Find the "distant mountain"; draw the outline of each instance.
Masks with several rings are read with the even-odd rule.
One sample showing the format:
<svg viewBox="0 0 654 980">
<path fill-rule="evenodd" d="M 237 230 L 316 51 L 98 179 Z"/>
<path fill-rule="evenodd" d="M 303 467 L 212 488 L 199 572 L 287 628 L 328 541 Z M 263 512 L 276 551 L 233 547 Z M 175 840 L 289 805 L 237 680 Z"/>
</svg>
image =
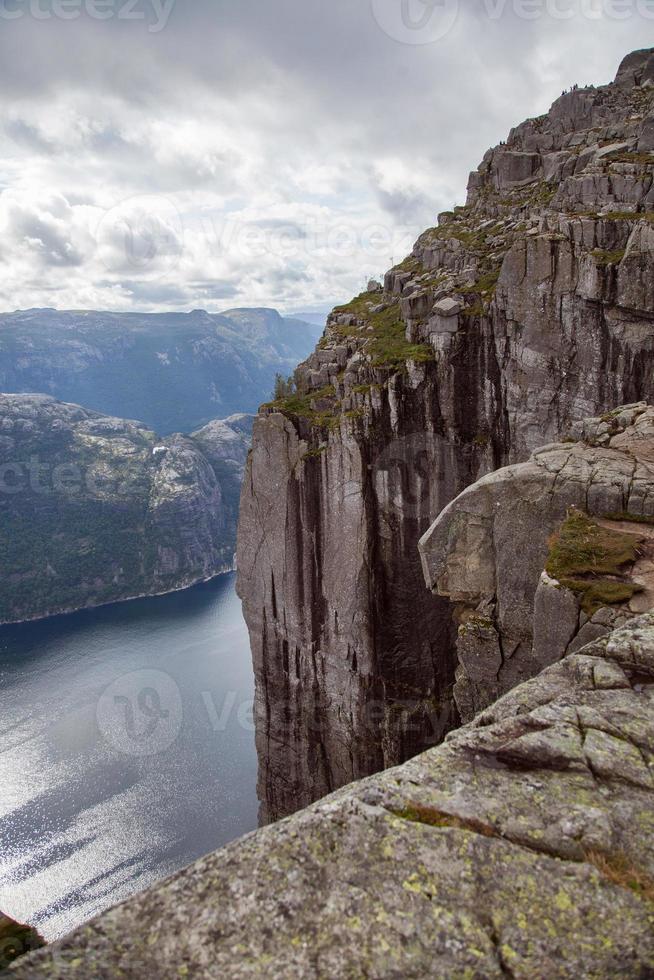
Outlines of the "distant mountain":
<svg viewBox="0 0 654 980">
<path fill-rule="evenodd" d="M 211 423 L 191 436 L 174 435 L 162 438 L 140 424 L 106 416 L 41 395 L 0 395 L 0 623 L 37 618 L 138 596 L 165 593 L 207 579 L 232 567 L 240 485 L 251 436 L 252 416 L 242 415 Z"/>
<path fill-rule="evenodd" d="M 300 313 L 294 314 L 294 317 L 308 323 L 319 327 L 324 331 L 329 314 L 332 310 L 330 310 L 320 313 L 312 312 L 314 313 Z"/>
<path fill-rule="evenodd" d="M 198 310 L 185 314 L 175 313 L 151 314 L 69 311 L 37 309 L 0 315 L 0 390 L 9 393 L 44 392 L 62 401 L 78 403 L 103 414 L 138 420 L 159 433 L 189 432 L 215 419 L 241 412 L 254 412 L 272 391 L 276 373 L 288 374 L 310 353 L 322 331 L 320 325 L 295 318 L 284 318 L 272 309 L 233 309 L 217 315 Z"/>
</svg>

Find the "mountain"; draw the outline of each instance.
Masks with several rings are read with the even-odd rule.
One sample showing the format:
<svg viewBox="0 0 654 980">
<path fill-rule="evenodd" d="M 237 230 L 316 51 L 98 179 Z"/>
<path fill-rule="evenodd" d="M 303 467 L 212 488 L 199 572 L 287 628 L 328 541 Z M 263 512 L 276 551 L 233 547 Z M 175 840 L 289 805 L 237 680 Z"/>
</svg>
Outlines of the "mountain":
<svg viewBox="0 0 654 980">
<path fill-rule="evenodd" d="M 306 977 L 643 978 L 654 976 L 654 778 L 654 406 L 646 401 L 620 402 L 653 391 L 653 240 L 654 51 L 635 52 L 623 62 L 614 85 L 569 92 L 546 116 L 517 128 L 471 178 L 469 202 L 420 238 L 410 258 L 332 316 L 317 350 L 296 372 L 295 384 L 258 416 L 243 489 L 239 537 L 239 586 L 253 642 L 257 688 L 255 711 L 263 817 L 275 817 L 363 773 L 440 742 L 417 758 L 338 790 L 303 811 L 234 842 L 14 965 L 14 980 L 79 976 L 160 977 L 171 971 L 194 978 Z"/>
<path fill-rule="evenodd" d="M 207 425 L 191 436 L 173 435 L 162 438 L 140 424 L 106 416 L 41 395 L 0 395 L 0 623 L 36 618 L 138 596 L 163 593 L 197 583 L 233 567 L 239 490 L 250 439 L 251 417 L 240 415 Z"/>
<path fill-rule="evenodd" d="M 280 817 L 352 780 L 401 762 L 439 741 L 460 722 L 466 685 L 458 642 L 461 611 L 443 580 L 435 593 L 425 589 L 418 544 L 445 506 L 484 474 L 526 460 L 537 447 L 567 438 L 578 421 L 654 397 L 654 49 L 636 52 L 624 60 L 613 84 L 567 91 L 544 116 L 519 124 L 470 177 L 467 205 L 446 213 L 419 237 L 411 254 L 365 293 L 334 311 L 316 351 L 296 370 L 296 390 L 260 410 L 243 487 L 238 548 L 238 587 L 251 637 L 256 676 L 259 789 L 264 818 Z M 524 590 L 523 540 L 487 536 L 493 512 L 477 507 L 448 526 L 448 539 L 460 541 L 446 572 L 476 562 L 481 540 L 502 548 L 511 590 L 484 587 L 476 614 L 488 624 L 489 649 L 508 679 L 529 670 L 529 639 L 515 603 Z M 592 517 L 606 497 L 585 483 L 584 507 Z M 650 512 L 649 505 L 626 493 L 617 511 Z M 567 481 L 564 467 L 548 491 L 555 494 Z"/>
<path fill-rule="evenodd" d="M 272 309 L 230 310 L 218 315 L 205 312 L 150 314 L 39 310 L 0 314 L 0 391 L 15 393 L 43 392 L 63 401 L 78 403 L 103 414 L 137 419 L 154 430 L 165 434 L 192 431 L 213 419 L 256 410 L 263 397 L 272 392 L 276 373 L 289 374 L 296 364 L 310 352 L 322 331 L 315 325 L 293 318 L 284 318 Z"/>
</svg>

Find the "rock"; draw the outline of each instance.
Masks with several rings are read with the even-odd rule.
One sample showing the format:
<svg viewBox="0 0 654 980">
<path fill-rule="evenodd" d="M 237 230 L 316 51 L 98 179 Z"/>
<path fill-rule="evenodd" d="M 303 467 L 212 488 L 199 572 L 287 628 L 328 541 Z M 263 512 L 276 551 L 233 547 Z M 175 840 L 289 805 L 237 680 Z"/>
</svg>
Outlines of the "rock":
<svg viewBox="0 0 654 980">
<path fill-rule="evenodd" d="M 259 789 L 265 818 L 282 816 L 353 779 L 401 762 L 437 741 L 458 720 L 451 690 L 463 684 L 456 648 L 458 626 L 445 598 L 420 594 L 416 544 L 445 507 L 468 486 L 493 470 L 526 461 L 537 447 L 567 438 L 573 425 L 624 404 L 654 401 L 654 164 L 637 150 L 654 109 L 654 90 L 636 82 L 644 76 L 650 53 L 638 52 L 623 68 L 619 83 L 575 90 L 556 100 L 549 113 L 516 126 L 504 144 L 489 150 L 471 179 L 466 205 L 440 215 L 438 225 L 420 235 L 410 255 L 384 277 L 384 293 L 373 292 L 334 311 L 318 350 L 297 371 L 307 391 L 325 384 L 315 373 L 326 359 L 338 392 L 329 417 L 306 413 L 259 417 L 243 495 L 239 553 L 239 588 L 252 641 L 258 690 Z M 471 545 L 458 554 L 460 569 L 448 568 L 449 584 L 466 594 L 473 542 L 486 541 L 485 513 L 465 530 Z M 526 559 L 530 595 L 502 617 L 530 618 L 544 557 Z M 621 510 L 620 493 L 606 482 L 600 491 Z M 348 370 L 340 377 L 335 351 L 346 346 Z M 531 649 L 530 633 L 515 638 L 520 650 Z M 597 448 L 613 438 L 608 426 L 597 438 Z M 507 678 L 513 668 L 511 646 L 504 652 Z M 485 636 L 490 659 L 496 658 L 496 640 Z M 487 677 L 481 686 L 494 696 Z"/>
<path fill-rule="evenodd" d="M 638 152 L 650 152 L 654 151 L 654 116 L 649 116 L 645 121 L 643 125 L 638 145 Z"/>
<path fill-rule="evenodd" d="M 620 66 L 616 79 L 616 84 L 625 87 L 631 87 L 640 85 L 647 80 L 654 79 L 654 49 L 643 49 L 632 53 L 624 58 Z"/>
<path fill-rule="evenodd" d="M 462 308 L 462 304 L 458 301 L 451 297 L 447 297 L 434 304 L 433 311 L 437 316 L 445 318 L 456 316 L 458 315 Z"/>
<path fill-rule="evenodd" d="M 0 912 L 0 970 L 3 970 L 20 957 L 27 955 L 44 946 L 44 941 L 38 932 L 30 926 L 22 925 Z"/>
<path fill-rule="evenodd" d="M 644 978 L 654 974 L 654 933 L 650 906 L 654 892 L 654 790 L 651 767 L 654 756 L 654 616 L 647 615 L 572 655 L 511 692 L 440 746 L 397 768 L 348 787 L 289 819 L 245 837 L 95 919 L 62 941 L 16 963 L 7 980 L 71 980 L 75 978 L 146 980 L 176 975 L 201 980 L 253 978 L 398 977 L 516 977 L 607 977 Z"/>
<path fill-rule="evenodd" d="M 586 420 L 574 428 L 586 441 L 552 445 L 536 451 L 528 462 L 492 472 L 468 488 L 445 509 L 419 543 L 428 587 L 459 605 L 458 618 L 465 619 L 457 640 L 458 660 L 454 695 L 462 720 L 467 721 L 502 694 L 565 655 L 613 629 L 618 616 L 654 607 L 654 593 L 646 591 L 594 613 L 591 623 L 581 621 L 582 598 L 544 571 L 553 536 L 561 527 L 571 507 L 581 509 L 623 535 L 633 535 L 636 543 L 654 538 L 654 409 L 641 404 L 615 410 L 610 416 Z M 629 580 L 642 589 L 654 567 L 652 546 L 638 545 L 642 558 L 634 564 Z M 467 624 L 483 613 L 486 617 L 483 631 L 471 630 Z"/>
</svg>

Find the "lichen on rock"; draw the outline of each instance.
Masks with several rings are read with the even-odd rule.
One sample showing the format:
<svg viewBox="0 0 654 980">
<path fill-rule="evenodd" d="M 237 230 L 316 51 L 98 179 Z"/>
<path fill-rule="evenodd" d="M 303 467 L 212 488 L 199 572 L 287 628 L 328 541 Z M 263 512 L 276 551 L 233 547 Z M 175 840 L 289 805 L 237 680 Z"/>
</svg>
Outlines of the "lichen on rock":
<svg viewBox="0 0 654 980">
<path fill-rule="evenodd" d="M 15 964 L 12 980 L 116 980 L 153 980 L 169 975 L 202 980 L 281 977 L 285 980 L 334 977 L 459 977 L 644 978 L 654 972 L 654 712 L 654 614 L 638 618 L 550 667 L 497 702 L 439 746 L 401 766 L 342 789 L 297 815 L 245 837 L 96 919 L 56 945 Z"/>
</svg>

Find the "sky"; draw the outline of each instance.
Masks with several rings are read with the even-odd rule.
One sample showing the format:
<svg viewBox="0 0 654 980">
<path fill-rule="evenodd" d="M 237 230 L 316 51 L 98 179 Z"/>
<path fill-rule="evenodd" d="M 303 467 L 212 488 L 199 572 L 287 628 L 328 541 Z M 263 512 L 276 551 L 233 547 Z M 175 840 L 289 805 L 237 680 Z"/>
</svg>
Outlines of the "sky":
<svg viewBox="0 0 654 980">
<path fill-rule="evenodd" d="M 464 202 L 468 174 L 516 123 L 545 111 L 565 87 L 611 81 L 624 54 L 654 44 L 654 0 L 0 0 L 0 310 L 41 307 L 151 311 L 205 309 L 212 312 L 237 306 L 270 306 L 287 313 L 326 310 L 349 299 L 409 252 L 420 231 L 435 224 L 438 212 Z"/>
</svg>

